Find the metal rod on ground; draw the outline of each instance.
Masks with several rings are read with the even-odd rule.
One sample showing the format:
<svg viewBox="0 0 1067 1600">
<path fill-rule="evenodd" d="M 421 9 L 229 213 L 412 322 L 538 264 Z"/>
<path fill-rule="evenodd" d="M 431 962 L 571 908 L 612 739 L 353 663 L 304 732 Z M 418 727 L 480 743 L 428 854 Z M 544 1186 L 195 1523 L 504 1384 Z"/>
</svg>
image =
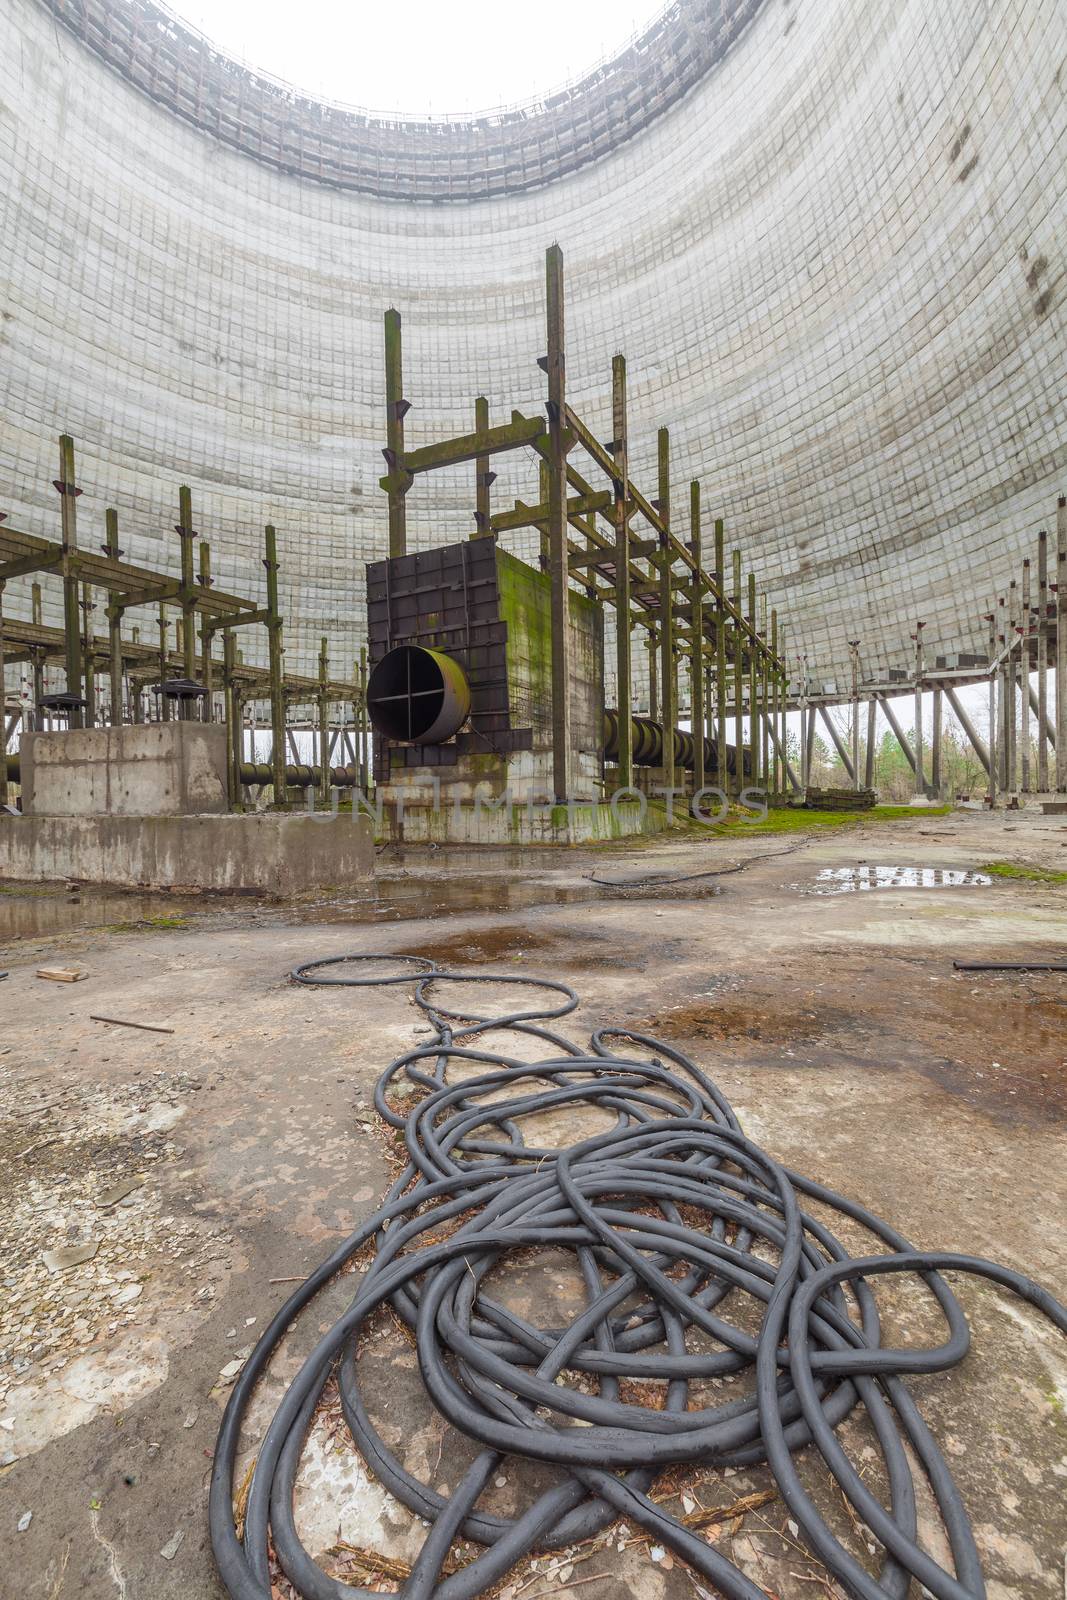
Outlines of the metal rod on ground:
<svg viewBox="0 0 1067 1600">
<path fill-rule="evenodd" d="M 628 480 L 628 455 L 626 361 L 623 355 L 615 354 L 612 361 L 612 406 L 613 426 L 612 453 L 615 470 L 613 483 L 614 497 L 616 621 L 616 698 L 619 722 L 618 743 L 618 785 L 621 790 L 633 786 L 633 730 L 631 717 L 633 696 L 631 651 L 632 647 L 631 594 L 629 556 L 629 529 L 630 511 L 626 488 Z"/>
<path fill-rule="evenodd" d="M 569 557 L 567 531 L 567 453 L 565 361 L 565 319 L 563 257 L 559 245 L 551 245 L 546 253 L 546 285 L 548 410 L 548 536 L 551 591 L 552 747 L 553 792 L 556 803 L 565 802 L 573 796 L 573 757 L 571 730 L 571 631 L 569 617 Z"/>
<path fill-rule="evenodd" d="M 1037 786 L 1040 793 L 1047 793 L 1049 788 L 1049 768 L 1046 738 L 1048 731 L 1047 681 L 1048 675 L 1048 538 L 1046 530 L 1040 530 L 1038 537 L 1038 618 L 1037 641 L 1037 672 L 1038 682 L 1036 702 L 1031 691 L 1031 704 L 1037 719 Z"/>
</svg>

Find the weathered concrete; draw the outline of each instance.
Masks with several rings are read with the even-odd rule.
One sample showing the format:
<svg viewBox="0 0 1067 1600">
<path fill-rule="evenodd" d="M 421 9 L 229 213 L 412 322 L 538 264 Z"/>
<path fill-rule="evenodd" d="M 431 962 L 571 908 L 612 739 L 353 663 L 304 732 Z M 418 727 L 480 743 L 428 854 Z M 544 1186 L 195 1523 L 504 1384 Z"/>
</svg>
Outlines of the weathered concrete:
<svg viewBox="0 0 1067 1600">
<path fill-rule="evenodd" d="M 0 1461 L 4 1459 L 0 1554 L 22 1600 L 223 1600 L 207 1543 L 204 1493 L 228 1376 L 301 1277 L 369 1213 L 395 1173 L 395 1148 L 372 1112 L 371 1089 L 384 1062 L 426 1040 L 405 993 L 298 990 L 284 976 L 298 961 L 352 951 L 426 951 L 451 968 L 537 973 L 574 983 L 584 1004 L 560 1029 L 580 1044 L 602 1024 L 644 1025 L 692 1054 L 731 1098 L 743 1125 L 778 1159 L 872 1206 L 918 1244 L 995 1256 L 1063 1291 L 1067 1076 L 1062 975 L 953 973 L 952 956 L 1017 959 L 1066 951 L 1067 886 L 1004 879 L 976 889 L 888 889 L 825 898 L 815 893 L 820 868 L 865 864 L 976 868 L 998 858 L 1050 869 L 1065 865 L 1061 821 L 1028 811 L 1016 818 L 978 813 L 812 827 L 801 837 L 682 837 L 580 853 L 389 851 L 389 888 L 370 902 L 337 896 L 299 912 L 247 905 L 188 913 L 181 927 L 111 930 L 115 897 L 83 895 L 81 931 L 18 941 L 0 934 L 5 1016 L 0 1066 L 7 1159 L 0 1167 L 0 1231 L 8 1280 L 0 1314 Z M 1064 1341 L 991 1286 L 953 1279 L 973 1327 L 973 1350 L 957 1370 L 908 1384 L 949 1459 L 974 1525 L 992 1600 L 1062 1600 L 1062 1512 L 1067 1440 Z M 346 1449 L 332 1398 L 315 1420 L 297 1490 L 297 1517 L 316 1556 L 341 1539 L 407 1558 L 423 1530 L 367 1477 Z M 422 1396 L 415 1352 L 387 1317 L 364 1342 L 372 1410 L 386 1437 L 423 1480 L 453 1486 L 475 1446 L 444 1428 Z M 836 1594 L 790 1528 L 788 1508 L 776 1499 L 709 1534 L 755 1581 L 784 1600 Z M 688 1574 L 617 1531 L 575 1567 L 583 1600 L 694 1600 Z M 509 1284 L 548 1326 L 573 1305 L 573 1278 L 534 1258 Z M 944 1331 L 919 1292 L 879 1281 L 876 1294 L 902 1343 L 939 1342 Z M 698 878 L 627 895 L 590 884 L 594 865 L 613 878 L 678 877 L 758 857 L 711 898 Z M 701 1506 L 721 1508 L 770 1483 L 767 1472 L 705 1469 L 688 1480 Z M 354 1291 L 346 1274 L 286 1342 L 280 1369 L 288 1375 Z M 494 1509 L 511 1509 L 531 1487 L 523 1468 L 509 1461 L 488 1495 Z M 242 1444 L 243 1476 L 281 1391 L 272 1372 Z M 41 1251 L 98 1238 L 96 1258 L 49 1275 Z M 83 965 L 90 978 L 70 988 L 36 981 L 39 964 Z M 92 1012 L 175 1027 L 164 1037 L 91 1023 Z M 555 1587 L 544 1562 L 518 1575 L 531 1595 Z M 827 1498 L 824 1472 L 807 1452 L 799 1466 L 812 1493 Z M 864 1473 L 871 1439 L 859 1426 L 843 1437 Z M 923 1499 L 919 1519 L 927 1548 L 943 1552 Z M 0 922 L 15 923 L 16 898 L 0 894 Z M 487 991 L 455 986 L 479 1010 Z M 185 1535 L 172 1561 L 160 1555 L 178 1531 Z M 111 1205 L 117 1187 L 140 1177 L 141 1185 Z M 841 1504 L 826 1511 L 849 1536 Z"/>
<path fill-rule="evenodd" d="M 218 725 L 176 721 L 172 722 L 23 734 L 20 745 L 23 810 L 28 815 L 59 817 L 137 817 L 217 814 L 228 812 L 226 728 Z"/>
<path fill-rule="evenodd" d="M 212 891 L 252 891 L 287 896 L 314 888 L 341 887 L 373 878 L 374 851 L 370 820 L 365 817 L 268 813 L 242 816 L 52 817 L 30 816 L 5 819 L 0 827 L 0 878 L 36 882 L 57 878 L 134 887 L 188 887 Z"/>
<path fill-rule="evenodd" d="M 643 803 L 639 800 L 582 802 L 560 805 L 533 802 L 518 804 L 474 784 L 449 786 L 439 804 L 381 804 L 378 834 L 391 842 L 492 846 L 521 845 L 576 845 L 662 833 L 672 825 L 663 803 Z M 425 790 L 415 791 L 417 799 L 426 799 L 432 791 L 428 782 Z M 686 826 L 684 807 L 678 808 L 678 827 Z M 508 766 L 521 758 L 512 756 Z"/>
</svg>

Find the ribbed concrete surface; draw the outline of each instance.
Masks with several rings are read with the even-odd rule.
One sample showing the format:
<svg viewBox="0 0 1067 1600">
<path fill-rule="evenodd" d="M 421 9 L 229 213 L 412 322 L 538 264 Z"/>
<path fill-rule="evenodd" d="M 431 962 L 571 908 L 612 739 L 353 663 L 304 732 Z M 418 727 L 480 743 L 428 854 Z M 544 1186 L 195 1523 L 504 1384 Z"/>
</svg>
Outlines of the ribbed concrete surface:
<svg viewBox="0 0 1067 1600">
<path fill-rule="evenodd" d="M 1067 486 L 1067 406 L 1064 401 L 1067 204 L 1067 9 L 1046 0 L 794 0 L 766 5 L 723 64 L 676 108 L 607 159 L 547 189 L 497 202 L 430 208 L 377 201 L 286 178 L 215 144 L 126 87 L 31 0 L 0 0 L 0 169 L 7 177 L 0 240 L 0 507 L 34 532 L 58 527 L 54 436 L 64 427 L 79 441 L 84 539 L 101 539 L 103 505 L 116 503 L 131 559 L 156 559 L 164 542 L 175 567 L 177 482 L 191 482 L 198 528 L 212 539 L 219 582 L 259 592 L 261 524 L 278 524 L 284 600 L 295 619 L 286 665 L 307 671 L 325 629 L 340 673 L 362 634 L 363 561 L 383 554 L 381 312 L 393 302 L 405 313 L 410 442 L 469 427 L 475 393 L 488 393 L 496 420 L 541 401 L 543 247 L 557 238 L 567 252 L 571 397 L 607 437 L 611 352 L 629 355 L 636 466 L 652 474 L 656 423 L 672 426 L 680 511 L 690 475 L 702 475 L 709 514 L 720 507 L 791 626 L 788 645 L 845 682 L 848 638 L 860 638 L 869 664 L 903 664 L 912 620 L 925 617 L 929 650 L 980 647 L 979 613 Z M 460 538 L 471 527 L 472 469 L 412 495 L 411 536 L 429 543 Z M 493 491 L 535 493 L 534 463 L 513 463 Z M 10 610 L 28 607 L 27 585 L 9 586 Z M 58 620 L 57 586 L 48 582 L 50 620 Z"/>
</svg>

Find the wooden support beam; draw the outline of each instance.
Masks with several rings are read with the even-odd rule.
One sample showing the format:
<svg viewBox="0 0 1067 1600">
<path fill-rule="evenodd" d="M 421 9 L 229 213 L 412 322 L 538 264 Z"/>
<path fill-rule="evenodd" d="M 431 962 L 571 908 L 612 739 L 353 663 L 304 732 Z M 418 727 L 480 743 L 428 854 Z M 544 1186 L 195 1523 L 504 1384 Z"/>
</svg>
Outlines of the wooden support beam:
<svg viewBox="0 0 1067 1600">
<path fill-rule="evenodd" d="M 699 481 L 693 480 L 690 485 L 690 548 L 694 557 L 695 569 L 691 587 L 692 601 L 691 657 L 690 680 L 691 725 L 694 744 L 694 762 L 693 783 L 694 793 L 699 793 L 706 785 L 704 725 L 705 719 L 704 696 L 705 675 L 704 656 L 705 641 L 704 636 L 701 509 L 701 489 Z"/>
<path fill-rule="evenodd" d="M 967 713 L 954 688 L 947 683 L 942 690 L 951 708 L 973 748 L 987 774 L 990 772 L 990 756 L 989 751 Z"/>
<path fill-rule="evenodd" d="M 671 521 L 670 437 L 667 428 L 659 428 L 657 442 L 658 511 L 663 529 L 659 563 L 660 594 L 661 716 L 663 727 L 662 754 L 664 787 L 669 790 L 675 786 L 676 772 L 674 735 L 677 719 L 677 667 L 674 626 Z"/>
<path fill-rule="evenodd" d="M 889 701 L 885 695 L 878 695 L 877 700 L 889 723 L 894 735 L 912 770 L 920 782 L 915 753 L 902 729 Z"/>
<path fill-rule="evenodd" d="M 855 787 L 856 769 L 838 730 L 830 715 L 828 708 L 824 705 L 820 704 L 818 708 L 819 713 L 829 733 L 847 774 Z"/>
<path fill-rule="evenodd" d="M 1045 734 L 1048 727 L 1047 685 L 1048 671 L 1048 540 L 1047 530 L 1040 530 L 1038 537 L 1038 618 L 1036 647 L 1037 655 L 1037 695 L 1034 707 L 1038 725 L 1037 746 L 1037 785 L 1039 793 L 1047 793 L 1049 786 L 1049 765 Z"/>
<path fill-rule="evenodd" d="M 743 737 L 743 689 L 744 675 L 743 648 L 740 634 L 735 625 L 733 637 L 735 768 L 732 792 L 736 797 L 744 786 Z M 733 605 L 737 617 L 741 616 L 742 595 L 741 551 L 735 548 L 732 552 Z"/>
<path fill-rule="evenodd" d="M 200 631 L 201 645 L 201 681 L 205 692 L 201 706 L 202 720 L 209 723 L 214 722 L 212 642 L 213 636 L 208 626 L 209 617 L 203 612 Z M 206 540 L 199 543 L 198 584 L 201 590 L 209 592 L 212 584 L 210 564 L 210 547 Z"/>
<path fill-rule="evenodd" d="M 546 427 L 543 419 L 526 417 L 515 411 L 510 423 L 431 444 L 414 451 L 402 453 L 398 459 L 403 472 L 413 477 L 419 473 L 462 464 L 525 446 L 534 446 L 546 440 Z M 567 438 L 565 431 L 560 429 L 562 437 Z"/>
<path fill-rule="evenodd" d="M 761 784 L 760 757 L 760 740 L 758 726 L 758 681 L 757 652 L 750 649 L 748 664 L 749 745 L 751 754 L 751 779 L 754 786 Z M 756 581 L 754 572 L 750 571 L 748 575 L 748 603 L 747 618 L 750 636 L 754 638 L 757 632 Z"/>
<path fill-rule="evenodd" d="M 727 729 L 726 705 L 727 701 L 726 612 L 724 603 L 725 579 L 724 524 L 723 518 L 717 518 L 714 525 L 715 575 L 717 590 L 715 602 L 716 698 L 717 785 L 725 796 L 728 786 Z"/>
<path fill-rule="evenodd" d="M 548 549 L 551 584 L 552 718 L 553 790 L 557 804 L 572 799 L 574 757 L 570 699 L 572 674 L 566 500 L 566 454 L 565 318 L 563 257 L 559 244 L 553 244 L 546 253 L 546 279 L 548 411 Z"/>
<path fill-rule="evenodd" d="M 264 565 L 267 577 L 267 613 L 270 717 L 272 741 L 271 753 L 273 804 L 278 809 L 287 807 L 288 797 L 285 775 L 285 707 L 283 655 L 283 624 L 279 600 L 276 530 L 273 525 L 266 525 L 264 542 Z"/>
<path fill-rule="evenodd" d="M 490 466 L 490 458 L 484 454 L 475 457 L 475 529 L 473 537 L 486 537 L 492 533 L 491 518 L 491 485 L 494 479 Z M 489 404 L 486 396 L 477 396 L 475 402 L 475 434 L 481 436 L 489 431 Z"/>
<path fill-rule="evenodd" d="M 390 471 L 384 482 L 388 496 L 389 557 L 397 557 L 406 554 L 406 496 L 408 481 L 402 467 L 404 452 L 404 419 L 408 407 L 403 395 L 402 324 L 400 313 L 394 309 L 388 309 L 384 320 L 385 352 L 387 463 Z"/>
<path fill-rule="evenodd" d="M 932 691 L 933 711 L 931 753 L 931 784 L 935 797 L 940 799 L 942 795 L 943 780 L 942 769 L 942 687 L 935 684 Z"/>
<path fill-rule="evenodd" d="M 182 653 L 183 657 L 183 676 L 189 681 L 196 681 L 196 644 L 194 619 L 196 606 L 196 597 L 194 591 L 194 541 L 196 536 L 193 526 L 190 487 L 179 486 L 179 523 L 176 529 L 179 536 L 181 548 Z M 185 698 L 181 703 L 181 717 L 186 720 L 193 719 L 195 712 L 195 703 L 192 698 Z"/>
<path fill-rule="evenodd" d="M 1022 570 L 1021 599 L 1021 612 L 1019 621 L 1020 651 L 1019 681 L 1020 685 L 1020 776 L 1022 793 L 1031 792 L 1031 760 L 1030 699 L 1029 694 L 1031 683 L 1030 639 L 1031 633 L 1031 568 L 1029 559 L 1024 559 Z"/>
<path fill-rule="evenodd" d="M 867 710 L 867 724 L 865 748 L 865 787 L 869 790 L 873 790 L 875 777 L 877 701 L 873 695 L 868 701 Z"/>
<path fill-rule="evenodd" d="M 616 475 L 613 498 L 615 537 L 616 695 L 618 718 L 618 785 L 621 790 L 633 786 L 632 670 L 631 647 L 632 634 L 630 580 L 630 505 L 626 493 L 628 474 L 628 432 L 626 362 L 624 355 L 616 354 L 612 362 L 612 409 L 613 425 L 612 460 Z"/>
<path fill-rule="evenodd" d="M 1056 661 L 1055 676 L 1056 688 L 1055 711 L 1056 738 L 1055 781 L 1057 795 L 1067 795 L 1067 498 L 1060 495 L 1057 508 L 1056 595 Z"/>
<path fill-rule="evenodd" d="M 76 559 L 77 543 L 77 523 L 76 502 L 80 491 L 77 485 L 73 438 L 63 434 L 59 441 L 59 478 L 54 482 L 61 499 L 62 556 L 61 567 L 63 576 L 66 692 L 80 699 L 82 694 L 81 653 L 79 622 L 79 594 Z M 68 724 L 73 728 L 82 726 L 82 715 L 80 706 L 71 705 Z"/>
</svg>

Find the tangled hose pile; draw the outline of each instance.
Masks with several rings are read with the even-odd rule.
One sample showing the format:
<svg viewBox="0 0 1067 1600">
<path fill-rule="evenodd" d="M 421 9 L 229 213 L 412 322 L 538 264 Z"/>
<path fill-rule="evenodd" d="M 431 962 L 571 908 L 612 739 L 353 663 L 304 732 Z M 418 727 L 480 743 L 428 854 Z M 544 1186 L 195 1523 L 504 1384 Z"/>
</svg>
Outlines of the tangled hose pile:
<svg viewBox="0 0 1067 1600">
<path fill-rule="evenodd" d="M 731 1600 L 765 1600 L 765 1593 L 720 1552 L 649 1497 L 657 1473 L 675 1462 L 741 1468 L 766 1462 L 808 1548 L 857 1600 L 903 1600 L 913 1579 L 939 1600 L 978 1600 L 986 1592 L 969 1520 L 949 1468 L 902 1380 L 958 1364 L 969 1349 L 969 1327 L 942 1271 L 979 1274 L 1035 1306 L 1067 1333 L 1067 1309 L 1023 1275 L 971 1256 L 913 1250 L 890 1226 L 862 1207 L 778 1164 L 743 1132 L 727 1100 L 684 1054 L 637 1032 L 602 1028 L 585 1051 L 544 1025 L 575 1010 L 579 998 L 566 984 L 527 976 L 440 971 L 427 957 L 393 957 L 401 972 L 360 977 L 353 969 L 382 956 L 350 956 L 306 964 L 291 975 L 299 983 L 366 987 L 411 983 L 434 1037 L 389 1065 L 374 1090 L 377 1111 L 403 1137 L 408 1163 L 379 1208 L 283 1305 L 256 1346 L 232 1391 L 218 1438 L 210 1494 L 211 1537 L 219 1571 L 232 1600 L 270 1600 L 269 1545 L 304 1600 L 351 1600 L 372 1594 L 323 1573 L 299 1542 L 292 1494 L 305 1439 L 327 1379 L 335 1376 L 352 1440 L 379 1482 L 431 1527 L 401 1594 L 408 1600 L 469 1600 L 497 1584 L 528 1553 L 573 1545 L 622 1517 L 646 1531 Z M 374 1429 L 361 1389 L 357 1344 L 368 1317 L 387 1304 L 414 1330 L 422 1381 L 443 1419 L 483 1447 L 454 1493 L 446 1498 L 408 1473 Z M 233 1523 L 234 1466 L 241 1423 L 257 1381 L 297 1315 L 362 1246 L 373 1239 L 376 1253 L 348 1308 L 312 1350 L 286 1391 L 258 1451 L 240 1539 Z M 586 1303 L 566 1327 L 546 1330 L 495 1300 L 486 1278 L 506 1272 L 508 1255 L 533 1246 L 574 1253 Z M 949 1336 L 933 1350 L 884 1348 L 871 1278 L 888 1273 L 917 1273 L 938 1302 Z M 817 1451 L 880 1552 L 877 1575 L 838 1539 L 806 1491 L 792 1459 L 805 1446 Z M 479 1499 L 505 1453 L 553 1465 L 559 1479 L 512 1520 L 479 1509 Z M 546 995 L 543 1006 L 491 1018 L 450 1011 L 441 995 L 454 982 L 535 987 Z M 889 1505 L 883 1505 L 848 1458 L 834 1430 L 856 1407 L 865 1409 L 883 1458 Z M 595 1106 L 614 1119 L 609 1130 L 559 1149 L 528 1142 L 523 1129 L 547 1113 L 585 1114 Z M 918 1545 L 913 1459 L 920 1464 L 939 1508 L 956 1573 L 947 1571 Z M 827 1226 L 802 1209 L 806 1197 L 862 1225 L 885 1247 L 884 1253 L 853 1257 Z M 502 1030 L 538 1039 L 549 1052 L 535 1063 L 473 1046 L 478 1037 Z M 470 1564 L 443 1575 L 458 1537 L 484 1547 Z M 633 1400 L 636 1379 L 664 1385 L 664 1409 Z M 389 1101 L 403 1074 L 419 1097 L 405 1117 Z M 726 1379 L 734 1392 L 702 1391 L 701 1381 Z M 475 1074 L 449 1083 L 451 1061 Z"/>
</svg>

